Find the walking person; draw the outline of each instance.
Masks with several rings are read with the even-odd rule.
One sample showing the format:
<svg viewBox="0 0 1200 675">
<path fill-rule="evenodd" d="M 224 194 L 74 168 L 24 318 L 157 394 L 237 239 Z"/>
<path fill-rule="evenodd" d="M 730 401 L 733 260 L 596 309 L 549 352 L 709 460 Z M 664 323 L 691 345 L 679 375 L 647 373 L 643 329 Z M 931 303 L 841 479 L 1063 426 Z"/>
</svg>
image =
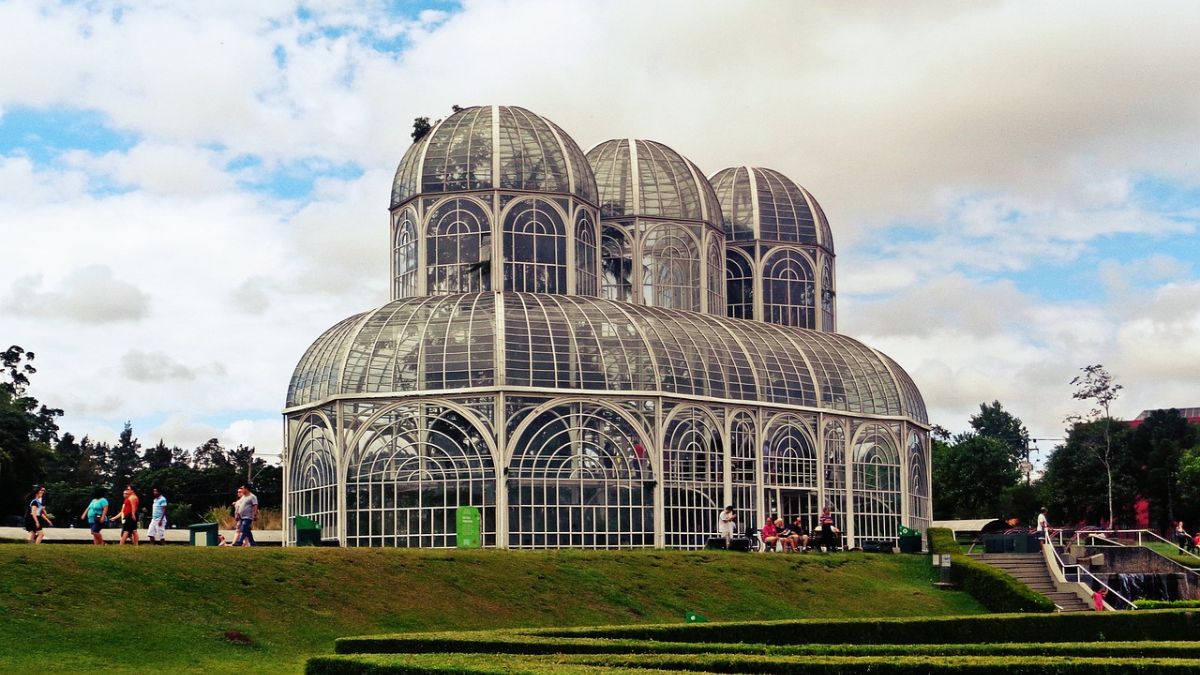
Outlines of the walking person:
<svg viewBox="0 0 1200 675">
<path fill-rule="evenodd" d="M 25 517 L 25 528 L 29 535 L 31 544 L 42 544 L 45 535 L 44 528 L 53 525 L 46 511 L 44 504 L 45 488 L 41 486 L 35 486 L 31 494 L 31 499 L 27 506 L 28 510 Z"/>
<path fill-rule="evenodd" d="M 1050 528 L 1049 526 L 1046 507 L 1042 507 L 1036 518 L 1036 536 L 1044 542 L 1049 540 Z"/>
<path fill-rule="evenodd" d="M 719 515 L 719 530 L 720 536 L 725 540 L 725 547 L 727 550 L 731 548 L 736 517 L 732 505 L 728 505 Z"/>
<path fill-rule="evenodd" d="M 254 546 L 252 531 L 253 522 L 258 519 L 258 501 L 248 485 L 244 485 L 238 488 L 239 499 L 233 503 L 234 510 L 238 531 L 234 546 Z"/>
<path fill-rule="evenodd" d="M 139 498 L 131 485 L 127 485 L 123 493 L 124 498 L 120 514 L 121 522 L 121 535 L 119 543 L 124 544 L 131 540 L 133 545 L 139 545 L 138 524 Z"/>
<path fill-rule="evenodd" d="M 108 512 L 109 504 L 105 496 L 106 492 L 103 488 L 97 488 L 93 493 L 93 498 L 81 516 L 80 520 L 85 520 L 88 524 L 93 537 L 93 545 L 104 545 L 102 530 L 108 519 Z"/>
<path fill-rule="evenodd" d="M 167 499 L 162 494 L 160 488 L 156 486 L 152 488 L 152 510 L 151 519 L 148 530 L 148 537 L 151 543 L 159 546 L 165 542 L 165 538 L 167 523 L 165 512 L 167 504 Z"/>
</svg>

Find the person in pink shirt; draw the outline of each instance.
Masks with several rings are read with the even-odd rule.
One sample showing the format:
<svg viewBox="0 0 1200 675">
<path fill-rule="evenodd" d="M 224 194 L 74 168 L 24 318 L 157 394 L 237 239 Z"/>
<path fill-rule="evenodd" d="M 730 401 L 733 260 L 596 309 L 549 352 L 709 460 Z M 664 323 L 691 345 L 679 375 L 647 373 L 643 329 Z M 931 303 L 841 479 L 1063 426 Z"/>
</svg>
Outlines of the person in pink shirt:
<svg viewBox="0 0 1200 675">
<path fill-rule="evenodd" d="M 760 533 L 760 537 L 766 548 L 767 553 L 773 551 L 779 539 L 779 535 L 774 520 L 774 515 L 767 518 L 763 525 Z"/>
</svg>

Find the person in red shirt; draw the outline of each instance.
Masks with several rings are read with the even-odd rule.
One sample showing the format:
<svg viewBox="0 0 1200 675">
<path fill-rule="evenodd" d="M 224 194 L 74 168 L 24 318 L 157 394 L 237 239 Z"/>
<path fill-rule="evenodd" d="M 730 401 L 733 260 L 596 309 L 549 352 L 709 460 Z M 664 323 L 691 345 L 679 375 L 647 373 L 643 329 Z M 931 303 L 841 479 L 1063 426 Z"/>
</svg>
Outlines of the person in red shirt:
<svg viewBox="0 0 1200 675">
<path fill-rule="evenodd" d="M 774 515 L 767 518 L 763 525 L 760 533 L 760 537 L 768 552 L 773 551 L 780 538 L 775 523 Z"/>
<path fill-rule="evenodd" d="M 121 531 L 120 544 L 124 544 L 131 539 L 134 546 L 139 545 L 138 527 L 137 518 L 139 502 L 139 498 L 131 485 L 127 485 L 124 491 L 124 499 L 120 513 L 121 523 Z"/>
</svg>

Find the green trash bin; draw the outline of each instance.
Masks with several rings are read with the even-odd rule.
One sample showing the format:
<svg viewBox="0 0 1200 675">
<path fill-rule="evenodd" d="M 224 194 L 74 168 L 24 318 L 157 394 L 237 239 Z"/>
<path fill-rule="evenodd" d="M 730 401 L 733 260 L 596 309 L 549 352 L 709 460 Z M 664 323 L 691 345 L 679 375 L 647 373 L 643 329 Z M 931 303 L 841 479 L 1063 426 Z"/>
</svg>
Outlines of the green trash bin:
<svg viewBox="0 0 1200 675">
<path fill-rule="evenodd" d="M 920 553 L 922 540 L 920 531 L 905 526 L 901 526 L 899 530 L 898 543 L 898 548 L 901 553 Z"/>
<path fill-rule="evenodd" d="M 218 546 L 218 524 L 210 522 L 188 525 L 189 533 L 189 541 L 192 546 Z"/>
<path fill-rule="evenodd" d="M 319 546 L 321 542 L 321 525 L 314 520 L 303 516 L 296 516 L 294 520 L 296 532 L 296 546 Z"/>
</svg>

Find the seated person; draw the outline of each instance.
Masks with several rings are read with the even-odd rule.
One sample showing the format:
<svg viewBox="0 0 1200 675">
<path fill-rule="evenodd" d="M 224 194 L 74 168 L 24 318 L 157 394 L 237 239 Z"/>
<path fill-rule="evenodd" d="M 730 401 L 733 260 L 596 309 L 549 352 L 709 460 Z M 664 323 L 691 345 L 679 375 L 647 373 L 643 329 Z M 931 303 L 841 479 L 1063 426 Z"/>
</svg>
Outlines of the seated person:
<svg viewBox="0 0 1200 675">
<path fill-rule="evenodd" d="M 790 527 L 792 534 L 794 545 L 800 550 L 807 550 L 809 546 L 809 532 L 800 516 L 796 516 Z"/>
<path fill-rule="evenodd" d="M 781 545 L 784 552 L 795 552 L 794 533 L 788 527 L 783 519 L 779 517 L 775 522 L 776 531 Z"/>
<path fill-rule="evenodd" d="M 823 508 L 819 519 L 820 541 L 819 545 L 827 551 L 833 550 L 837 545 L 837 536 L 841 534 L 834 524 L 831 507 L 827 506 Z"/>
<path fill-rule="evenodd" d="M 778 531 L 775 525 L 775 520 L 773 515 L 766 519 L 760 532 L 760 538 L 764 545 L 767 552 L 773 551 L 779 540 L 779 536 Z"/>
</svg>

